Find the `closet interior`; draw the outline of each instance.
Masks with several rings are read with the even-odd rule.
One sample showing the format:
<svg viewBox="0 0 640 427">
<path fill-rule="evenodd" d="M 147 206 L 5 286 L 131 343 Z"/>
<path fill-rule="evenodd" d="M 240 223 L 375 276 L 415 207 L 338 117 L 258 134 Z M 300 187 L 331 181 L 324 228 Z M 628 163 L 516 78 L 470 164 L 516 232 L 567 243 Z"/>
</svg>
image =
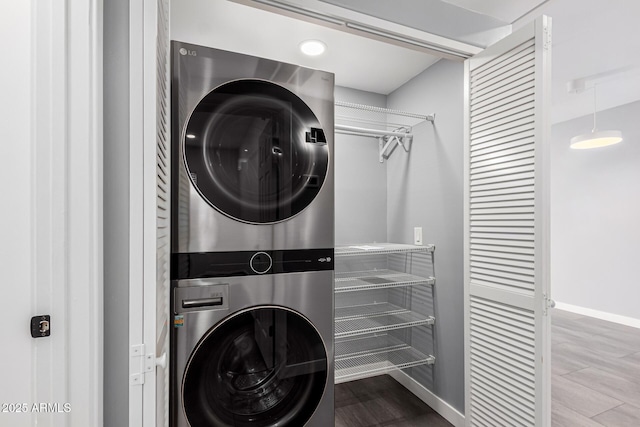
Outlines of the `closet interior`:
<svg viewBox="0 0 640 427">
<path fill-rule="evenodd" d="M 436 322 L 434 298 L 435 276 L 435 246 L 431 244 L 378 243 L 373 235 L 367 243 L 357 242 L 342 244 L 344 236 L 337 235 L 335 255 L 335 384 L 403 370 L 411 374 L 410 368 L 422 367 L 422 376 L 434 381 L 431 366 L 436 362 L 433 326 Z M 414 139 L 413 127 L 424 122 L 434 122 L 436 114 L 422 114 L 344 101 L 335 101 L 336 144 L 349 144 L 343 135 L 358 136 L 375 140 L 370 143 L 378 145 L 378 161 L 383 164 L 397 151 L 409 156 Z M 343 216 L 337 213 L 335 221 L 340 222 Z M 335 184 L 340 189 L 340 173 Z M 364 199 L 371 194 L 360 194 Z"/>
</svg>

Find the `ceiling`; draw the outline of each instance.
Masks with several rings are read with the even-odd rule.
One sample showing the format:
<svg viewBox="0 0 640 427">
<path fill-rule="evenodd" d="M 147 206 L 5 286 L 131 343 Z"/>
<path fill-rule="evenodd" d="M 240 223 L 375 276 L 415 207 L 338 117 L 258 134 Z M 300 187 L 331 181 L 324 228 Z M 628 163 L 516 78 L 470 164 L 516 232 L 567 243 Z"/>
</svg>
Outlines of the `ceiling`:
<svg viewBox="0 0 640 427">
<path fill-rule="evenodd" d="M 171 3 L 171 39 L 233 51 L 332 72 L 336 75 L 336 85 L 387 95 L 437 61 L 438 57 L 366 38 L 228 1 L 214 0 L 178 0 Z M 320 39 L 327 45 L 327 51 L 320 57 L 308 57 L 300 52 L 299 44 L 306 39 Z"/>
<path fill-rule="evenodd" d="M 640 12 L 640 2 L 623 0 L 395 0 L 318 0 L 326 5 L 336 6 L 407 27 L 476 46 L 485 47 L 542 13 L 553 17 L 552 82 L 552 122 L 558 122 L 592 113 L 592 90 L 570 95 L 566 89 L 566 82 L 587 77 L 587 87 L 598 84 L 598 110 L 640 100 L 640 57 L 633 52 L 640 52 L 640 27 L 636 22 Z M 334 72 L 337 85 L 376 93 L 389 94 L 437 61 L 438 57 L 414 50 L 382 42 L 229 1 L 217 0 L 173 0 L 171 4 L 171 35 L 173 39 L 259 56 Z M 319 57 L 308 57 L 299 52 L 300 41 L 312 38 L 323 40 L 328 46 L 327 52 Z M 312 4 L 314 0 L 288 0 L 300 4 Z"/>
<path fill-rule="evenodd" d="M 444 2 L 484 15 L 490 16 L 501 21 L 508 23 L 512 23 L 526 14 L 550 0 L 520 0 L 516 1 L 494 0 L 444 0 Z"/>
<path fill-rule="evenodd" d="M 410 27 L 477 46 L 485 47 L 500 39 L 510 32 L 510 24 L 518 18 L 542 2 L 542 0 L 394 0 L 319 0 L 325 3 L 341 6 L 347 9 L 356 11 Z"/>
</svg>

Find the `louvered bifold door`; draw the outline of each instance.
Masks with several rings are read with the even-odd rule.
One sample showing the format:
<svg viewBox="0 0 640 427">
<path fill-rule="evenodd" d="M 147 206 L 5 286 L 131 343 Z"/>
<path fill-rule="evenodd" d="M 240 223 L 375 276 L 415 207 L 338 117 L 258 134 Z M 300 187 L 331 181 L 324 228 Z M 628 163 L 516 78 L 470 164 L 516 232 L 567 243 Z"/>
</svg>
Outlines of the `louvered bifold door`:
<svg viewBox="0 0 640 427">
<path fill-rule="evenodd" d="M 156 371 L 156 412 L 155 423 L 156 427 L 169 427 L 169 369 L 168 365 L 169 345 L 169 303 L 170 223 L 169 214 L 170 210 L 169 143 L 169 40 L 169 0 L 157 0 L 157 6 L 156 93 L 156 229 L 156 287 L 155 291 L 156 303 L 156 344 L 155 353 L 162 362 Z"/>
<path fill-rule="evenodd" d="M 156 354 L 164 364 L 160 364 L 156 372 L 156 427 L 169 427 L 169 360 L 169 303 L 170 223 L 169 214 L 170 210 L 169 143 L 169 92 L 169 13 L 170 7 L 169 0 L 157 0 L 157 16 L 156 85 L 157 89 L 156 110 L 156 251 Z"/>
<path fill-rule="evenodd" d="M 143 306 L 133 308 L 144 311 L 144 339 L 141 369 L 145 377 L 139 382 L 143 387 L 142 420 L 137 419 L 130 421 L 130 426 L 151 427 L 169 427 L 169 275 L 170 253 L 170 223 L 169 214 L 170 198 L 169 99 L 169 34 L 170 0 L 143 0 L 142 5 L 137 2 L 131 2 L 143 11 L 133 22 L 142 22 L 143 46 L 142 94 L 143 148 L 144 250 L 144 295 Z M 138 92 L 137 86 L 131 91 Z"/>
<path fill-rule="evenodd" d="M 541 17 L 465 62 L 465 323 L 466 425 L 489 427 L 507 426 L 528 427 L 550 426 L 550 396 L 548 288 L 549 284 L 549 202 L 548 127 L 547 112 L 550 70 L 550 18 Z"/>
</svg>

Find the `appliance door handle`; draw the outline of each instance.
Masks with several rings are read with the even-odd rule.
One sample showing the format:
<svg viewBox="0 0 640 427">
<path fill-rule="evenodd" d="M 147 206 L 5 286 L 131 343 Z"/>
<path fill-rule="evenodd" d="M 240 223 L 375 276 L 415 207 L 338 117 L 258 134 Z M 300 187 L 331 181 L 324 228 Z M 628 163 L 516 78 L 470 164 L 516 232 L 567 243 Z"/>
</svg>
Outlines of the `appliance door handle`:
<svg viewBox="0 0 640 427">
<path fill-rule="evenodd" d="M 186 309 L 203 307 L 214 306 L 218 306 L 223 305 L 223 297 L 214 297 L 212 298 L 207 298 L 184 300 L 182 302 L 182 308 Z"/>
</svg>

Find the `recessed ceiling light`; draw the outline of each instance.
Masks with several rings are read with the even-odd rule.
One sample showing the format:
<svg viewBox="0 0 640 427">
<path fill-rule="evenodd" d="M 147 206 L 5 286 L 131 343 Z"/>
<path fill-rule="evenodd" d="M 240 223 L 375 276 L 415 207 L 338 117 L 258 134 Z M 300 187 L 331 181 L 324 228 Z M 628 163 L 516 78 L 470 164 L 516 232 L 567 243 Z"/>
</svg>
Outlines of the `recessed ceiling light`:
<svg viewBox="0 0 640 427">
<path fill-rule="evenodd" d="M 192 134 L 188 134 L 185 136 L 189 139 L 195 139 L 196 137 L 196 136 Z"/>
<path fill-rule="evenodd" d="M 317 56 L 323 54 L 326 49 L 326 45 L 322 41 L 316 40 L 305 40 L 300 45 L 300 50 L 305 54 L 311 56 Z"/>
</svg>

